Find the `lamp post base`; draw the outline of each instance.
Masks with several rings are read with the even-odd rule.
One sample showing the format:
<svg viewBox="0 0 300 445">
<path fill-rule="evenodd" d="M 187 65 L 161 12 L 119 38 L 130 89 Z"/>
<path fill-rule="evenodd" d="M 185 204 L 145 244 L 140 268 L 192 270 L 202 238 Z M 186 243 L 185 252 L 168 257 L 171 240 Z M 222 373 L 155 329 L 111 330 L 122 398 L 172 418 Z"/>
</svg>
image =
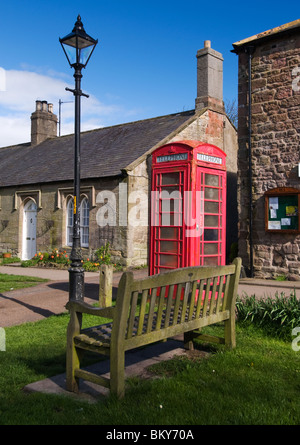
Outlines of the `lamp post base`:
<svg viewBox="0 0 300 445">
<path fill-rule="evenodd" d="M 69 299 L 75 301 L 83 301 L 84 299 L 84 269 L 81 267 L 72 267 L 72 265 L 69 269 Z"/>
</svg>

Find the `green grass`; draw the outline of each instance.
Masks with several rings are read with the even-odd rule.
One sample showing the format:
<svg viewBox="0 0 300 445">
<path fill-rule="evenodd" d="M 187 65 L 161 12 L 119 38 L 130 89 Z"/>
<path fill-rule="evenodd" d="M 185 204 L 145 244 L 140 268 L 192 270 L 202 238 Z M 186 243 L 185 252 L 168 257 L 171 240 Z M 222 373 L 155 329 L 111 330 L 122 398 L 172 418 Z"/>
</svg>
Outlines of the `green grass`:
<svg viewBox="0 0 300 445">
<path fill-rule="evenodd" d="M 147 380 L 135 377 L 128 380 L 125 398 L 119 402 L 112 396 L 104 398 L 94 405 L 62 396 L 36 393 L 28 395 L 21 390 L 26 384 L 65 372 L 65 345 L 68 313 L 37 322 L 6 328 L 6 352 L 0 352 L 0 424 L 7 425 L 179 425 L 298 425 L 300 421 L 300 353 L 292 350 L 290 341 L 266 335 L 260 328 L 253 325 L 245 326 L 237 324 L 237 349 L 227 350 L 222 345 L 209 350 L 210 354 L 206 358 L 196 357 L 192 359 L 178 358 L 152 368 L 154 375 L 160 377 Z M 95 325 L 95 318 L 87 316 L 86 324 Z M 207 329 L 218 335 L 220 327 Z"/>
<path fill-rule="evenodd" d="M 12 290 L 34 286 L 40 283 L 48 281 L 48 280 L 35 277 L 4 274 L 0 274 L 0 293 L 6 292 Z"/>
</svg>

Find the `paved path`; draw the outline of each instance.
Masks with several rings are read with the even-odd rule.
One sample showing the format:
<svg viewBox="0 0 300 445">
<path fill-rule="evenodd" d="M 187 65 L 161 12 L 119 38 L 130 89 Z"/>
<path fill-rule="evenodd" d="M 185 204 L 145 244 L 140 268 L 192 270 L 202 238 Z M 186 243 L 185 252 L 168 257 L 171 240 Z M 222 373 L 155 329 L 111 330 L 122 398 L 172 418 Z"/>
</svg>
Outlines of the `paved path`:
<svg viewBox="0 0 300 445">
<path fill-rule="evenodd" d="M 0 266 L 0 273 L 34 276 L 48 279 L 49 281 L 30 288 L 14 290 L 0 294 L 0 327 L 6 327 L 39 320 L 66 311 L 65 306 L 68 300 L 69 276 L 68 271 L 51 269 L 35 268 L 25 268 L 14 266 Z M 275 296 L 276 291 L 280 294 L 282 291 L 288 296 L 295 288 L 297 297 L 300 297 L 300 281 L 296 282 L 283 282 L 268 280 L 241 279 L 239 286 L 239 295 L 245 294 L 250 295 L 254 294 L 258 297 Z M 89 303 L 94 303 L 98 301 L 99 289 L 99 272 L 85 272 L 85 301 Z M 117 285 L 123 272 L 116 272 L 113 277 L 113 296 L 116 295 Z M 134 270 L 135 276 L 140 277 L 147 276 L 147 269 Z"/>
</svg>

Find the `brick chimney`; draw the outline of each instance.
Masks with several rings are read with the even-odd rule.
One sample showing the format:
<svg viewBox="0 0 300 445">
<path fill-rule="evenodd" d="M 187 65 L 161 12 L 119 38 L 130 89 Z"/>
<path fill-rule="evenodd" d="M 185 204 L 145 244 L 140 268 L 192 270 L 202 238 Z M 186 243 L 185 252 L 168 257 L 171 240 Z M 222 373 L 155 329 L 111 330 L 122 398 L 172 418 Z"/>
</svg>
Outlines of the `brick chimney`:
<svg viewBox="0 0 300 445">
<path fill-rule="evenodd" d="M 36 100 L 36 111 L 32 113 L 31 118 L 31 145 L 33 146 L 39 144 L 49 138 L 57 137 L 57 116 L 53 112 L 53 104 L 49 103 L 48 105 L 47 101 Z"/>
<path fill-rule="evenodd" d="M 223 93 L 223 59 L 222 54 L 212 49 L 210 40 L 206 40 L 204 43 L 204 48 L 198 51 L 196 56 L 197 58 L 197 97 L 195 101 L 195 107 L 196 111 L 200 111 L 202 109 L 207 107 L 216 111 L 224 112 Z"/>
</svg>

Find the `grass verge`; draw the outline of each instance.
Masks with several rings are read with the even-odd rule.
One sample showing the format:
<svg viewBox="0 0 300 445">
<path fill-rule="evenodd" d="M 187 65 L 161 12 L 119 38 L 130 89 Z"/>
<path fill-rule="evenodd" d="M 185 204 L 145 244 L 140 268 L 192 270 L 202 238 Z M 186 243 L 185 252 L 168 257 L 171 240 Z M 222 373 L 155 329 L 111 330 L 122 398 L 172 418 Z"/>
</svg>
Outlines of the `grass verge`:
<svg viewBox="0 0 300 445">
<path fill-rule="evenodd" d="M 49 280 L 35 277 L 25 276 L 6 274 L 0 274 L 0 293 L 6 292 L 12 290 L 18 289 L 35 286 L 36 285 L 40 283 L 48 281 Z"/>
<path fill-rule="evenodd" d="M 6 328 L 6 352 L 0 352 L 0 424 L 5 425 L 180 425 L 298 425 L 300 421 L 300 352 L 295 352 L 291 347 L 292 338 L 288 341 L 266 335 L 261 328 L 254 325 L 245 326 L 237 324 L 237 348 L 229 351 L 222 346 L 206 349 L 210 354 L 205 358 L 195 355 L 193 359 L 180 357 L 152 368 L 154 375 L 160 378 L 146 379 L 135 377 L 128 380 L 125 398 L 121 402 L 110 396 L 93 405 L 63 396 L 39 394 L 26 394 L 21 390 L 26 384 L 65 372 L 65 344 L 68 314 L 62 314 L 37 322 Z M 220 326 L 208 328 L 209 333 L 219 334 Z M 95 319 L 87 316 L 86 325 L 94 325 Z"/>
</svg>

